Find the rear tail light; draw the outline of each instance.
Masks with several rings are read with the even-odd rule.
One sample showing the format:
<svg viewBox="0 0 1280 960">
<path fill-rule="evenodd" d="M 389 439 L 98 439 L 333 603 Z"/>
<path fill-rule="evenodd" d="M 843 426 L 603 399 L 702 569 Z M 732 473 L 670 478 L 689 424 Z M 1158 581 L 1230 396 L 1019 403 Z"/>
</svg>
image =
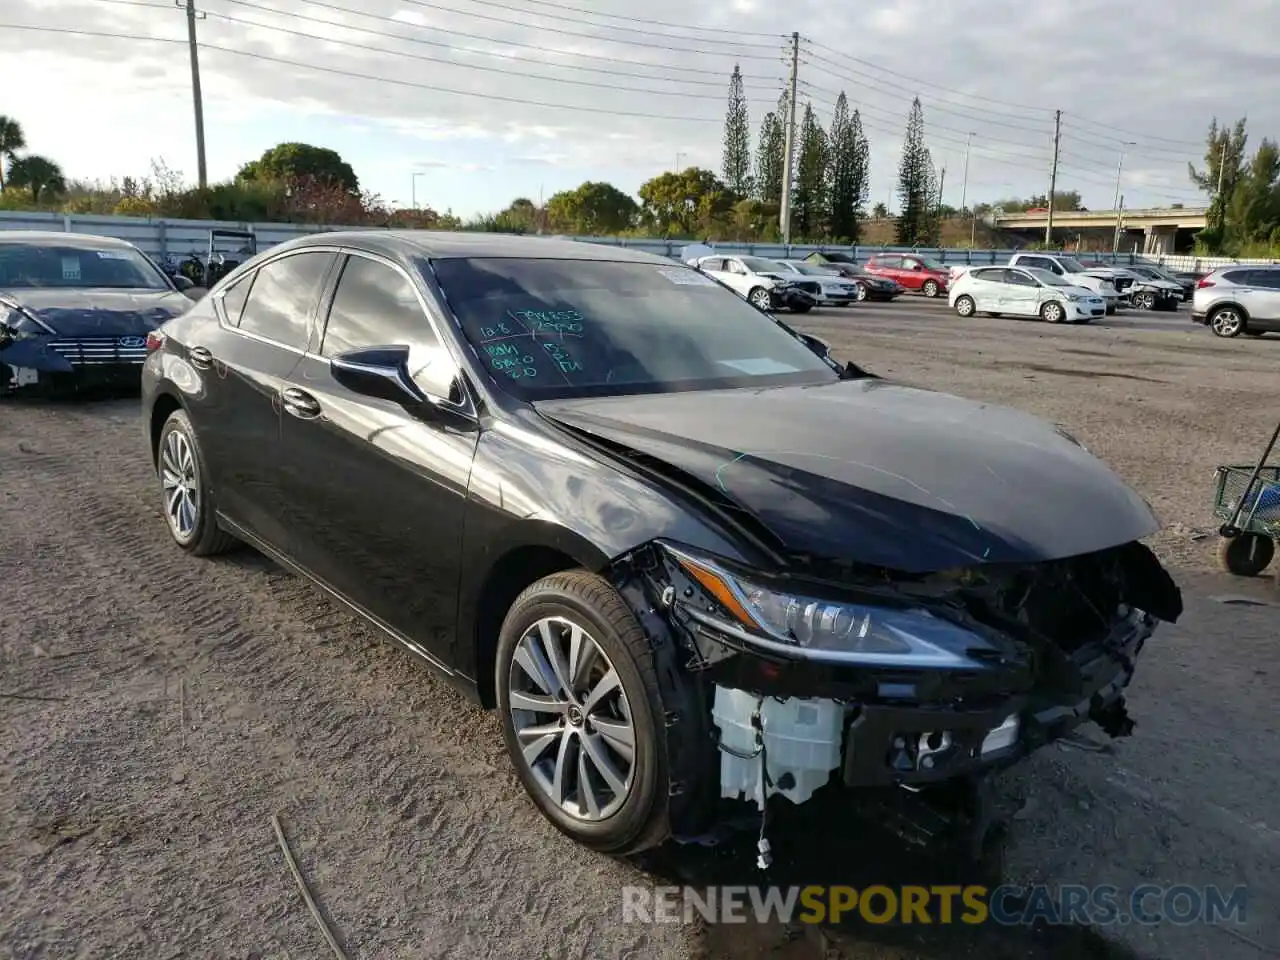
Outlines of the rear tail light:
<svg viewBox="0 0 1280 960">
<path fill-rule="evenodd" d="M 158 331 L 153 330 L 148 333 L 146 339 L 146 350 L 148 354 L 152 353 L 160 349 L 164 342 L 165 338 L 163 334 Z"/>
<path fill-rule="evenodd" d="M 1216 282 L 1207 277 L 1206 277 L 1201 279 L 1196 283 L 1197 288 L 1206 288 L 1214 286 Z"/>
</svg>

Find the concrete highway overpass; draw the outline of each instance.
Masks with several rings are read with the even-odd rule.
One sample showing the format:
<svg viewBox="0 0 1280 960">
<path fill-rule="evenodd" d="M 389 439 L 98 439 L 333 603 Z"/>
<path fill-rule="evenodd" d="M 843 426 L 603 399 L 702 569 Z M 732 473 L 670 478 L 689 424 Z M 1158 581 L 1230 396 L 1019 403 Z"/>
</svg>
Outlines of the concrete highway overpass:
<svg viewBox="0 0 1280 960">
<path fill-rule="evenodd" d="M 1054 211 L 1054 240 L 1059 241 L 1104 241 L 1108 249 L 1119 219 L 1121 235 L 1118 249 L 1122 251 L 1134 250 L 1149 254 L 1172 254 L 1185 251 L 1192 246 L 1195 233 L 1206 226 L 1207 208 L 1170 207 L 1112 211 Z M 1015 213 L 996 213 L 987 218 L 993 228 L 1031 240 L 1042 240 L 1048 217 L 1046 212 L 1019 212 Z"/>
</svg>

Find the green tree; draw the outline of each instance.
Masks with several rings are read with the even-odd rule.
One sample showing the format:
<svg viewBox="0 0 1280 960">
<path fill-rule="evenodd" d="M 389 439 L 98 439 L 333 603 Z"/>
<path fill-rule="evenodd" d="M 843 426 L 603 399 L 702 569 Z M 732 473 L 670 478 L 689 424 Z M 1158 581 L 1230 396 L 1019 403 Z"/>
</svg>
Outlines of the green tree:
<svg viewBox="0 0 1280 960">
<path fill-rule="evenodd" d="M 19 122 L 5 115 L 0 115 L 0 191 L 4 191 L 5 183 L 3 169 L 15 160 L 18 152 L 26 148 L 25 135 Z"/>
<path fill-rule="evenodd" d="M 638 192 L 642 202 L 642 216 L 647 226 L 669 236 L 673 234 L 687 237 L 697 233 L 705 234 L 722 229 L 733 204 L 733 197 L 727 186 L 711 171 L 695 167 L 691 167 L 679 173 L 667 172 L 644 183 Z"/>
<path fill-rule="evenodd" d="M 796 179 L 792 200 L 795 231 L 798 236 L 811 239 L 819 239 L 825 234 L 826 226 L 829 149 L 827 136 L 818 121 L 811 103 L 806 103 L 800 128 L 798 161 Z"/>
<path fill-rule="evenodd" d="M 633 227 L 640 207 L 631 196 L 608 183 L 587 181 L 573 191 L 561 191 L 549 198 L 547 205 L 547 216 L 555 232 L 595 236 L 620 234 Z"/>
<path fill-rule="evenodd" d="M 14 158 L 9 162 L 6 182 L 10 187 L 29 190 L 35 203 L 39 203 L 42 195 L 55 196 L 67 193 L 67 183 L 59 165 L 45 157 L 29 154 Z"/>
<path fill-rule="evenodd" d="M 935 189 L 931 181 L 932 162 L 924 140 L 924 123 L 921 102 L 917 96 L 911 106 L 904 138 L 898 178 L 898 193 L 900 200 L 900 210 L 896 226 L 896 241 L 899 245 L 914 246 L 927 242 L 932 207 L 934 203 Z"/>
<path fill-rule="evenodd" d="M 240 181 L 282 180 L 291 181 L 311 179 L 322 183 L 335 184 L 353 194 L 359 193 L 359 181 L 351 166 L 334 150 L 302 143 L 289 142 L 279 144 L 265 151 L 261 157 L 242 166 L 235 178 Z"/>
<path fill-rule="evenodd" d="M 739 199 L 748 197 L 752 194 L 751 171 L 751 153 L 748 111 L 740 67 L 735 65 L 730 81 L 724 133 L 722 172 L 725 184 Z"/>
<path fill-rule="evenodd" d="M 788 94 L 784 90 L 779 99 L 776 109 L 766 114 L 762 121 L 757 148 L 755 182 L 758 199 L 767 204 L 780 205 L 784 170 L 785 142 L 785 125 L 788 119 Z"/>
<path fill-rule="evenodd" d="M 869 190 L 869 144 L 863 132 L 860 115 L 856 110 L 849 115 L 847 98 L 842 91 L 836 102 L 829 138 L 830 146 L 828 210 L 830 236 L 844 243 L 856 244 L 860 236 L 860 226 Z"/>
<path fill-rule="evenodd" d="M 1239 177 L 1230 196 L 1225 215 L 1225 247 L 1235 255 L 1247 255 L 1248 248 L 1255 246 L 1270 247 L 1280 240 L 1280 149 L 1274 141 L 1265 138 Z"/>
<path fill-rule="evenodd" d="M 1025 199 L 1011 198 L 998 201 L 994 204 L 974 204 L 974 210 L 979 213 L 992 207 L 997 207 L 1009 213 L 1022 212 L 1033 209 L 1048 208 L 1047 194 L 1037 194 Z M 1058 212 L 1081 211 L 1085 209 L 1082 204 L 1080 191 L 1076 190 L 1055 190 L 1053 209 Z"/>
<path fill-rule="evenodd" d="M 874 219 L 883 220 L 889 218 L 889 211 L 887 205 L 883 202 L 876 202 L 872 209 L 872 216 Z"/>
<path fill-rule="evenodd" d="M 1211 121 L 1206 137 L 1205 164 L 1203 170 L 1198 170 L 1193 164 L 1188 163 L 1189 178 L 1201 191 L 1209 195 L 1210 201 L 1206 228 L 1197 235 L 1198 242 L 1211 252 L 1219 252 L 1226 241 L 1228 209 L 1233 195 L 1245 172 L 1246 164 L 1246 148 L 1248 137 L 1245 118 L 1238 119 L 1232 128 L 1220 127 L 1215 116 Z"/>
</svg>

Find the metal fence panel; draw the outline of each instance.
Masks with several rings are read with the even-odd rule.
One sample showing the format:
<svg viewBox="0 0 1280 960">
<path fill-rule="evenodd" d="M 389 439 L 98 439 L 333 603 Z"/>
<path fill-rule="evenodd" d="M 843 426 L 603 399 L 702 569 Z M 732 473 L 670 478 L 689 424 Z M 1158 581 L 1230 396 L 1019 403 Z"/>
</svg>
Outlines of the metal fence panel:
<svg viewBox="0 0 1280 960">
<path fill-rule="evenodd" d="M 340 226 L 320 226 L 311 224 L 263 223 L 126 217 L 105 215 L 68 215 L 42 212 L 0 211 L 0 230 L 46 230 L 103 235 L 127 240 L 154 258 L 174 257 L 179 259 L 208 250 L 208 232 L 212 229 L 251 231 L 256 235 L 260 250 L 302 235 L 346 229 Z M 711 243 L 717 251 L 773 258 L 802 258 L 815 251 L 840 250 L 864 259 L 876 253 L 912 253 L 947 264 L 989 264 L 1006 262 L 1016 250 L 921 249 L 891 246 L 785 245 L 757 243 Z M 1273 260 L 1242 260 L 1184 255 L 1090 254 L 1080 256 L 1121 265 L 1138 262 L 1158 263 L 1175 270 L 1205 270 L 1236 263 L 1277 263 Z M 683 247 L 695 241 L 622 237 L 570 237 L 579 241 L 622 247 L 676 258 Z"/>
</svg>

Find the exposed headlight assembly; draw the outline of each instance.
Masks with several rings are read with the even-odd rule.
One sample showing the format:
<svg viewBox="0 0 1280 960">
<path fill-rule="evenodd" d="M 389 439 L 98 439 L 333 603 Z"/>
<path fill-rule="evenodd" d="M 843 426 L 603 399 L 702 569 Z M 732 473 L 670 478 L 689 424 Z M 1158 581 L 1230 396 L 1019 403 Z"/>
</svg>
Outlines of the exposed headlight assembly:
<svg viewBox="0 0 1280 960">
<path fill-rule="evenodd" d="M 920 608 L 881 606 L 828 600 L 768 587 L 729 571 L 716 561 L 664 545 L 683 572 L 715 601 L 714 608 L 686 601 L 683 609 L 698 622 L 761 649 L 792 658 L 881 667 L 980 669 L 984 664 L 968 654 L 973 649 L 992 650 L 992 645 L 978 634 Z"/>
</svg>

